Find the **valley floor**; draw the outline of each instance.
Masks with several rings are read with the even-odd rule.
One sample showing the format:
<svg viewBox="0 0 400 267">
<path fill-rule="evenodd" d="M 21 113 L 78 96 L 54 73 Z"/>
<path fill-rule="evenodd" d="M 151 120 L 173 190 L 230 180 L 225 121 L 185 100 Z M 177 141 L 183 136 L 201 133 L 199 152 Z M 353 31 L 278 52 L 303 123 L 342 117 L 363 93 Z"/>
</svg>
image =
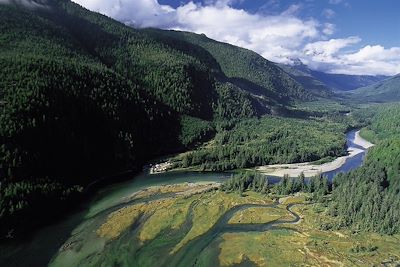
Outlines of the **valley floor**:
<svg viewBox="0 0 400 267">
<path fill-rule="evenodd" d="M 280 164 L 268 165 L 255 168 L 262 173 L 267 174 L 272 176 L 283 177 L 284 175 L 288 175 L 291 177 L 296 177 L 303 173 L 304 173 L 305 177 L 311 177 L 319 174 L 328 172 L 336 170 L 343 166 L 347 160 L 356 156 L 361 153 L 365 150 L 373 146 L 373 144 L 367 141 L 360 136 L 360 131 L 356 131 L 353 143 L 356 146 L 350 146 L 347 151 L 348 155 L 336 158 L 334 161 L 326 163 L 319 165 L 308 162 L 303 163 L 285 164 Z"/>
<path fill-rule="evenodd" d="M 394 264 L 400 262 L 400 236 L 385 236 L 374 234 L 357 233 L 348 231 L 322 230 L 323 226 L 334 219 L 327 214 L 325 205 L 307 202 L 308 195 L 302 194 L 279 198 L 247 191 L 241 196 L 237 193 L 228 193 L 220 191 L 218 183 L 186 184 L 151 187 L 144 189 L 125 199 L 127 204 L 117 207 L 107 214 L 98 215 L 85 223 L 74 234 L 51 263 L 54 266 L 62 266 L 67 262 L 76 266 L 93 266 L 118 264 L 120 266 L 154 266 L 157 262 L 157 266 L 235 266 L 239 264 L 250 266 L 369 266 L 380 264 Z"/>
</svg>

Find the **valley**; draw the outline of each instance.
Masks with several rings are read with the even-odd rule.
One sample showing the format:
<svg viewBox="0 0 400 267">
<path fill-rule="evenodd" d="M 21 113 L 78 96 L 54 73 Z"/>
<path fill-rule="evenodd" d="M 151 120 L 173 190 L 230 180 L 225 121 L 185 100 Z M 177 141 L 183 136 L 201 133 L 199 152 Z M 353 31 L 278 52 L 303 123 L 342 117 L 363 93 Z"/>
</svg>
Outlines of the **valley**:
<svg viewBox="0 0 400 267">
<path fill-rule="evenodd" d="M 400 75 L 387 76 L 390 61 L 375 75 L 357 70 L 361 63 L 355 60 L 353 69 L 326 69 L 342 47 L 335 41 L 325 41 L 327 23 L 314 26 L 325 34 L 322 40 L 304 46 L 302 59 L 287 56 L 288 64 L 269 61 L 264 54 L 244 48 L 179 28 L 134 27 L 134 21 L 124 22 L 90 10 L 70 0 L 4 0 L 0 5 L 0 266 L 105 266 L 205 266 L 398 266 L 400 262 Z M 204 8 L 232 8 L 233 3 L 192 3 L 191 13 Z M 165 5 L 153 15 L 155 20 L 164 12 L 179 12 Z M 317 64 L 312 61 L 326 56 L 330 59 Z M 340 63 L 359 55 L 342 56 Z M 285 21 L 295 15 L 283 12 Z M 262 19 L 263 15 L 241 12 Z M 321 53 L 319 44 L 330 51 Z"/>
</svg>

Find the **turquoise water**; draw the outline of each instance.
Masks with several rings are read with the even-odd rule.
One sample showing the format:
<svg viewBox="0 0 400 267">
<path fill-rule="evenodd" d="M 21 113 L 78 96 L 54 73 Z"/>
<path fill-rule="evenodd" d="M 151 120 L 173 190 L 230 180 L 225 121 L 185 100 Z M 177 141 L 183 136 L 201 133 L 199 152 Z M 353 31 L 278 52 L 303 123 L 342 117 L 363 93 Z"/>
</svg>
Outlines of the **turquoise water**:
<svg viewBox="0 0 400 267">
<path fill-rule="evenodd" d="M 182 266 L 193 264 L 191 255 L 197 255 L 198 264 L 202 265 L 217 264 L 215 260 L 218 255 L 218 242 L 220 233 L 227 231 L 256 231 L 267 230 L 274 225 L 249 225 L 239 229 L 229 229 L 224 222 L 233 212 L 228 212 L 221 219 L 207 234 L 200 239 L 193 240 L 174 257 L 168 257 L 168 252 L 189 230 L 191 225 L 190 214 L 181 230 L 165 233 L 142 247 L 138 247 L 138 242 L 136 238 L 138 227 L 133 226 L 130 231 L 111 243 L 107 243 L 102 239 L 96 236 L 95 231 L 101 224 L 108 214 L 131 203 L 129 197 L 135 192 L 149 186 L 190 182 L 218 182 L 228 178 L 232 175 L 228 173 L 209 173 L 177 172 L 163 174 L 149 175 L 141 174 L 126 182 L 109 186 L 99 191 L 92 200 L 84 203 L 77 213 L 68 215 L 64 220 L 51 226 L 46 227 L 38 232 L 26 242 L 0 247 L 0 266 L 46 266 L 51 261 L 51 266 L 155 266 Z M 344 165 L 337 170 L 324 174 L 331 178 L 339 172 L 347 172 L 360 166 L 364 159 L 367 150 L 363 149 L 363 153 L 348 159 Z M 360 148 L 353 143 L 356 130 L 347 134 L 347 146 Z M 270 177 L 270 181 L 279 181 L 277 177 Z"/>
<path fill-rule="evenodd" d="M 141 174 L 126 182 L 109 186 L 101 190 L 94 196 L 92 200 L 85 203 L 82 206 L 76 213 L 70 214 L 62 221 L 53 225 L 43 228 L 26 241 L 13 244 L 5 245 L 0 245 L 0 266 L 11 266 L 15 267 L 24 266 L 47 266 L 51 259 L 67 241 L 70 237 L 89 226 L 92 228 L 98 226 L 102 218 L 117 208 L 127 204 L 126 200 L 131 194 L 149 186 L 156 185 L 162 185 L 189 182 L 218 182 L 228 178 L 232 175 L 228 173 L 192 173 L 180 172 L 178 173 L 170 173 L 151 175 Z M 88 242 L 86 242 L 89 251 L 101 248 L 105 244 L 89 233 L 85 236 Z M 60 266 L 75 266 L 70 264 L 66 265 L 64 264 Z"/>
</svg>

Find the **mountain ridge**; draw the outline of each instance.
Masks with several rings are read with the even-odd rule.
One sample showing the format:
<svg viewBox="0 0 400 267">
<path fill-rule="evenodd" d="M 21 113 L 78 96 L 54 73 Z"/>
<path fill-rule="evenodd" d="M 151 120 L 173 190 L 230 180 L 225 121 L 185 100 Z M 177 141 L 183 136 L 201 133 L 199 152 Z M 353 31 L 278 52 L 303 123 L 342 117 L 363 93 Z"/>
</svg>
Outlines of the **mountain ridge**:
<svg viewBox="0 0 400 267">
<path fill-rule="evenodd" d="M 400 101 L 400 74 L 397 75 L 374 84 L 366 87 L 362 87 L 356 90 L 351 92 L 350 97 L 355 100 L 359 101 L 374 102 L 393 102 Z"/>
<path fill-rule="evenodd" d="M 314 70 L 311 69 L 306 65 L 299 59 L 297 59 L 294 65 L 290 65 L 278 64 L 278 65 L 305 87 L 309 86 L 309 87 L 313 88 L 315 93 L 322 92 L 322 96 L 326 96 L 329 91 L 341 92 L 344 91 L 351 91 L 356 89 L 362 87 L 368 86 L 389 78 L 391 76 L 377 75 L 358 75 L 336 74 L 332 74 Z"/>
</svg>

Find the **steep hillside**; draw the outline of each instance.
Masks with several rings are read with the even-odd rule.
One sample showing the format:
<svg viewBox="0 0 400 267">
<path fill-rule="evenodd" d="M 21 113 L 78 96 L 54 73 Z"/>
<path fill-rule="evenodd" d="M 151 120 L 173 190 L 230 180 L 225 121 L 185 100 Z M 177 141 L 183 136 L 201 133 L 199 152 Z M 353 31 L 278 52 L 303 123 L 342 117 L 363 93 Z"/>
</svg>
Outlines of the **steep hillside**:
<svg viewBox="0 0 400 267">
<path fill-rule="evenodd" d="M 328 97 L 333 95 L 332 89 L 331 89 L 321 81 L 313 76 L 313 71 L 311 70 L 299 60 L 294 66 L 289 65 L 277 64 L 281 68 L 304 87 L 305 89 L 309 91 L 315 95 L 323 97 Z"/>
<path fill-rule="evenodd" d="M 393 77 L 377 83 L 373 85 L 357 89 L 353 93 L 352 91 L 351 97 L 355 99 L 360 101 L 379 102 L 393 102 L 400 101 L 400 75 L 398 75 Z"/>
<path fill-rule="evenodd" d="M 74 196 L 97 177 L 104 176 L 125 170 L 139 170 L 144 163 L 157 156 L 185 149 L 212 135 L 214 130 L 211 122 L 218 120 L 233 120 L 256 117 L 269 112 L 275 106 L 283 107 L 293 100 L 313 98 L 300 85 L 281 70 L 255 53 L 207 39 L 197 44 L 192 40 L 203 39 L 200 35 L 180 33 L 175 34 L 133 29 L 104 16 L 91 12 L 68 0 L 47 1 L 43 0 L 21 5 L 22 1 L 8 1 L 13 4 L 0 4 L 0 210 L 0 228 L 2 233 L 7 234 L 10 227 L 23 229 L 22 220 L 33 213 L 37 218 L 46 217 L 44 213 L 57 207 L 60 212 Z M 31 226 L 41 221 L 35 220 Z M 187 35 L 192 38 L 180 38 Z"/>
<path fill-rule="evenodd" d="M 245 91 L 249 92 L 269 105 L 273 105 L 277 103 L 287 103 L 292 99 L 311 100 L 313 97 L 312 93 L 308 92 L 298 83 L 273 63 L 265 59 L 256 53 L 252 51 L 210 39 L 206 36 L 187 32 L 171 31 L 165 31 L 154 29 L 145 30 L 152 36 L 164 42 L 171 38 L 188 42 L 196 46 L 204 49 L 215 59 L 218 64 L 217 69 L 221 68 L 223 76 L 218 77 L 220 80 L 230 82 Z"/>
</svg>

